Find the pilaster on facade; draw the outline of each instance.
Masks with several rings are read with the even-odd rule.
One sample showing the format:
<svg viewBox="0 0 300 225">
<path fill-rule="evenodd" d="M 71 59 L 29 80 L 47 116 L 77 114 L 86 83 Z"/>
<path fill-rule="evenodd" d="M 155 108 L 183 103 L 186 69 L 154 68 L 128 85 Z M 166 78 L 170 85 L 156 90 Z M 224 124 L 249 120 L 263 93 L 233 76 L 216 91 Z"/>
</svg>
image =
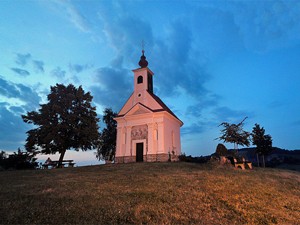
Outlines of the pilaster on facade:
<svg viewBox="0 0 300 225">
<path fill-rule="evenodd" d="M 148 149 L 147 154 L 153 154 L 153 137 L 152 139 L 153 135 L 153 123 L 149 123 L 147 124 L 148 128 Z"/>
<path fill-rule="evenodd" d="M 158 136 L 158 147 L 157 151 L 158 155 L 159 153 L 163 153 L 165 152 L 164 149 L 165 140 L 164 139 L 165 135 L 164 130 L 164 124 L 160 122 L 159 124 L 158 122 L 157 138 Z"/>
<path fill-rule="evenodd" d="M 125 130 L 126 136 L 125 151 L 125 155 L 128 156 L 132 156 L 131 138 L 131 133 L 132 127 L 130 126 L 126 126 L 125 128 L 126 132 Z"/>
<path fill-rule="evenodd" d="M 117 127 L 117 131 L 116 146 L 116 157 L 122 156 L 122 151 L 123 153 L 122 148 L 123 143 L 122 136 L 122 127 Z"/>
</svg>

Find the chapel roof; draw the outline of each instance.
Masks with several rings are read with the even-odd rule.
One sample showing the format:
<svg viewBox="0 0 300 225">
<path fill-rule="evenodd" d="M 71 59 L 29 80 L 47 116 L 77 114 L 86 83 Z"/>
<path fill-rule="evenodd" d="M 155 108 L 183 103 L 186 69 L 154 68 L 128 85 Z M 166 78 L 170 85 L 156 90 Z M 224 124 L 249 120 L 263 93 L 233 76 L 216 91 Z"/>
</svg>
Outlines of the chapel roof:
<svg viewBox="0 0 300 225">
<path fill-rule="evenodd" d="M 180 120 L 172 111 L 159 97 L 154 94 L 150 92 L 148 92 L 156 101 L 161 107 L 162 107 L 163 111 L 167 111 L 168 112 L 177 119 Z M 152 110 L 155 111 L 162 111 L 160 110 Z"/>
<path fill-rule="evenodd" d="M 183 123 L 172 111 L 159 97 L 152 93 L 148 91 L 147 91 L 149 94 L 161 107 L 160 109 L 152 109 L 149 107 L 145 105 L 140 102 L 139 101 L 136 105 L 139 104 L 153 112 L 160 112 L 165 111 L 172 115 L 174 117 L 178 120 L 183 124 Z M 123 114 L 118 114 L 117 117 L 122 117 L 126 115 L 135 105 L 134 106 L 125 113 Z M 126 101 L 125 106 L 127 103 Z"/>
</svg>

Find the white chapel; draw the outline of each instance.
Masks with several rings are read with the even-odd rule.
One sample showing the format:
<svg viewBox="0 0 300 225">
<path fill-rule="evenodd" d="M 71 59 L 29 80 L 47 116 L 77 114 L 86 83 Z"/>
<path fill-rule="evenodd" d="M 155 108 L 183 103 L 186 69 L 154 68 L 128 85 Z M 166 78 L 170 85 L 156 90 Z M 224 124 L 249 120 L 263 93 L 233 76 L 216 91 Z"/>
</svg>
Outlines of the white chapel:
<svg viewBox="0 0 300 225">
<path fill-rule="evenodd" d="M 143 50 L 139 64 L 140 68 L 133 70 L 134 76 L 134 91 L 122 108 L 115 119 L 117 122 L 117 137 L 115 163 L 143 162 L 170 161 L 168 160 L 176 161 L 181 153 L 180 128 L 184 123 L 164 104 L 162 100 L 153 93 L 153 77 L 154 73 L 147 67 L 148 63 Z"/>
</svg>

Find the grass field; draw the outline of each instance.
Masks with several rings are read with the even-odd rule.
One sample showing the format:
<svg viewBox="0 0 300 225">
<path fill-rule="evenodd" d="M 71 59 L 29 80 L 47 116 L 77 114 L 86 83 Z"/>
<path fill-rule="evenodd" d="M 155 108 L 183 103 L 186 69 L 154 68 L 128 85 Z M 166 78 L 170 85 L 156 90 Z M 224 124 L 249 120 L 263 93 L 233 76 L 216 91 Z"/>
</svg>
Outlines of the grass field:
<svg viewBox="0 0 300 225">
<path fill-rule="evenodd" d="M 300 218 L 300 173 L 286 170 L 272 169 L 257 169 L 244 171 L 225 166 L 220 166 L 212 163 L 204 164 L 180 163 L 138 163 L 130 164 L 107 165 L 34 171 L 10 171 L 0 172 L 0 223 L 5 224 L 282 224 L 299 224 Z"/>
</svg>

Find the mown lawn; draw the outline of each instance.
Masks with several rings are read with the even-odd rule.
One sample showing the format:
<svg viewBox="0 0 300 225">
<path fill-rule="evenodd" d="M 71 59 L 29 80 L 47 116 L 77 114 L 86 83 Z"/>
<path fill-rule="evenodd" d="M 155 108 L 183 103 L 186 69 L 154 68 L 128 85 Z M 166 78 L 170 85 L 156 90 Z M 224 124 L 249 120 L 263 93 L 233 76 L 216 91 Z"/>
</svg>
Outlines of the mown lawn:
<svg viewBox="0 0 300 225">
<path fill-rule="evenodd" d="M 272 169 L 257 169 L 244 171 L 225 166 L 220 166 L 215 164 L 169 163 L 137 163 L 131 164 L 106 165 L 85 167 L 29 171 L 10 171 L 0 172 L 0 224 L 7 224 L 162 224 L 299 224 L 300 218 L 300 173 L 286 170 Z"/>
</svg>

